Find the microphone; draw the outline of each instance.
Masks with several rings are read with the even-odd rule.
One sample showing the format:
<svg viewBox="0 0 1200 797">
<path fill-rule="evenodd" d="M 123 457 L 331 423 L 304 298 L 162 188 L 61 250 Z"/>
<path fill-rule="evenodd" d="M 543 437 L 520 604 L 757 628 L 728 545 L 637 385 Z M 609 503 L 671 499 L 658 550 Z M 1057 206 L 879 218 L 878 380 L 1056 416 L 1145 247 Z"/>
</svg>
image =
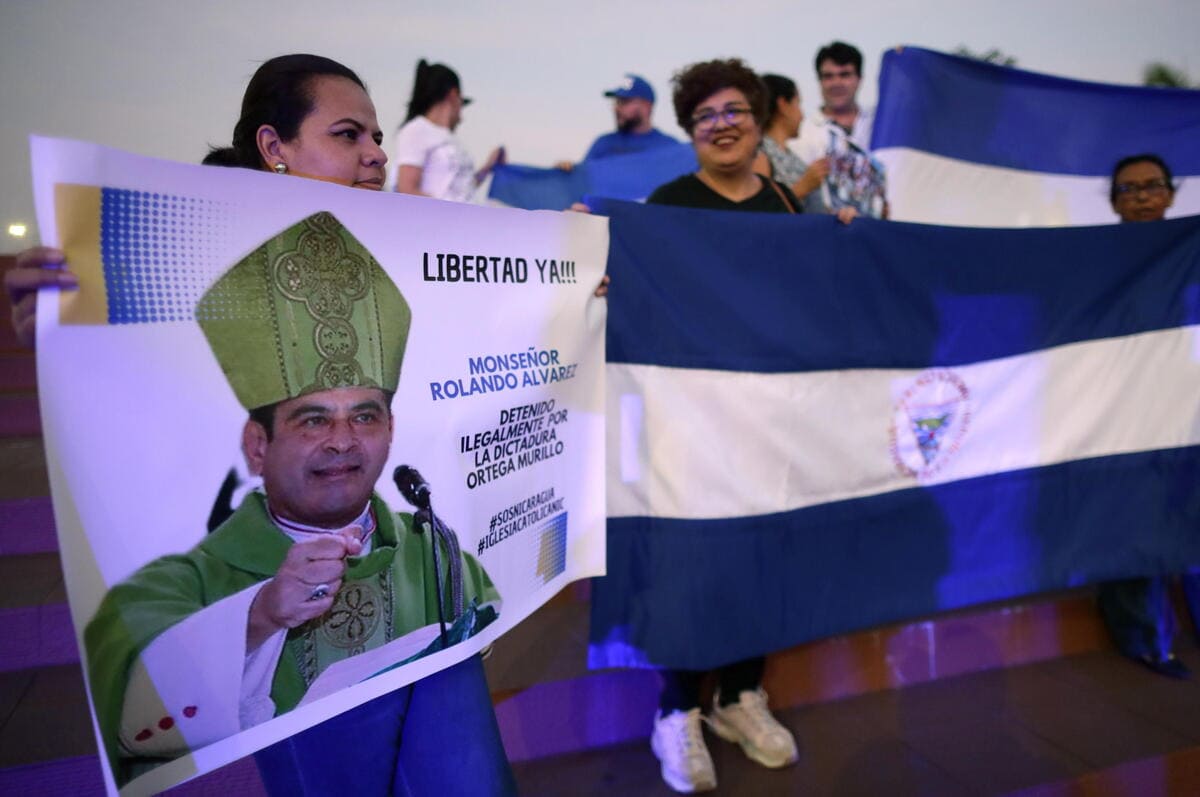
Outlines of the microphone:
<svg viewBox="0 0 1200 797">
<path fill-rule="evenodd" d="M 408 465 L 400 465 L 393 471 L 393 479 L 398 489 L 407 502 L 420 509 L 429 510 L 431 493 L 429 485 L 415 468 Z"/>
<path fill-rule="evenodd" d="M 445 528 L 431 508 L 431 490 L 428 484 L 416 469 L 408 465 L 399 465 L 393 472 L 393 480 L 404 499 L 418 510 L 414 516 L 414 532 L 420 534 L 423 528 L 430 532 L 434 582 L 440 638 L 443 649 L 449 646 L 443 602 L 443 589 L 439 548 L 439 540 L 446 546 L 450 555 L 449 572 L 452 584 L 452 602 L 457 605 L 462 603 L 461 562 L 457 541 L 452 532 Z M 451 616 L 452 622 L 462 610 Z"/>
</svg>

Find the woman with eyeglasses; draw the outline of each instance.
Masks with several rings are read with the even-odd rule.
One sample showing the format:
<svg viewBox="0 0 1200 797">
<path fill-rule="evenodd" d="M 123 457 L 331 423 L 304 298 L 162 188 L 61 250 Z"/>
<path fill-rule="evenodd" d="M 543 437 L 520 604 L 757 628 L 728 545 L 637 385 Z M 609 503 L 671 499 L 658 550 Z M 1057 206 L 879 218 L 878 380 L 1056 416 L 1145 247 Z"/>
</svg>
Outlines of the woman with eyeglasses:
<svg viewBox="0 0 1200 797">
<path fill-rule="evenodd" d="M 763 135 L 763 126 L 767 113 L 766 90 L 758 76 L 737 58 L 696 63 L 676 74 L 673 79 L 674 92 L 673 101 L 678 122 L 690 136 L 700 167 L 696 173 L 685 175 L 656 189 L 648 199 L 649 203 L 708 209 L 793 213 L 800 212 L 800 205 L 790 188 L 755 173 L 754 164 Z"/>
<path fill-rule="evenodd" d="M 1166 577 L 1141 577 L 1100 583 L 1097 596 L 1101 615 L 1108 631 L 1121 654 L 1162 675 L 1182 679 L 1190 677 L 1190 670 L 1173 652 L 1176 622 L 1170 595 L 1170 579 Z M 1122 222 L 1161 221 L 1171 206 L 1176 190 L 1170 169 L 1162 158 L 1154 154 L 1141 154 L 1123 158 L 1114 166 L 1110 188 L 1110 203 Z M 1195 624 L 1200 603 L 1200 575 L 1189 573 L 1182 577 L 1185 595 Z"/>
<path fill-rule="evenodd" d="M 800 203 L 788 187 L 753 171 L 767 113 L 767 91 L 757 74 L 738 59 L 708 61 L 688 66 L 673 77 L 674 107 L 679 124 L 690 134 L 700 168 L 696 173 L 683 176 L 654 190 L 647 202 L 703 209 L 787 213 L 800 213 Z M 717 690 L 706 722 L 723 739 L 738 743 L 749 758 L 766 767 L 777 768 L 796 762 L 798 754 L 793 735 L 771 715 L 761 683 L 766 659 L 759 657 L 722 666 L 716 672 Z M 700 694 L 706 671 L 662 670 L 663 686 L 651 740 L 652 749 L 660 761 L 663 780 L 676 791 L 688 793 L 716 788 L 715 768 L 702 736 Z"/>
</svg>

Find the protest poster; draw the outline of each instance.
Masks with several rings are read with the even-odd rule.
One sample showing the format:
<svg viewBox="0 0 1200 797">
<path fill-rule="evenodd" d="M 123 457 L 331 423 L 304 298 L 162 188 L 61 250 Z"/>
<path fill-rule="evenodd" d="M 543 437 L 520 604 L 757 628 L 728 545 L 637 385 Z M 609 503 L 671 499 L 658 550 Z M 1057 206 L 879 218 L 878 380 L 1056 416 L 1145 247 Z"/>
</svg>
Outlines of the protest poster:
<svg viewBox="0 0 1200 797">
<path fill-rule="evenodd" d="M 32 139 L 35 200 L 44 243 L 64 249 L 80 290 L 38 297 L 39 393 L 53 500 L 67 587 L 110 793 L 149 794 L 226 763 L 461 660 L 491 643 L 572 580 L 604 572 L 604 300 L 593 296 L 607 257 L 607 220 L 598 217 L 479 207 L 361 190 L 270 173 L 160 162 L 80 142 Z M 317 499 L 352 491 L 376 473 L 371 499 L 352 527 L 347 571 L 343 581 L 313 585 L 310 600 L 331 602 L 329 611 L 255 646 L 248 624 L 259 593 L 291 546 L 278 521 L 300 542 L 324 515 Z M 345 440 L 310 445 L 302 435 L 318 425 L 334 426 Z M 418 514 L 401 493 L 403 479 L 434 516 Z M 440 550 L 439 579 L 412 580 Z M 286 421 L 247 414 L 265 403 Z M 259 474 L 272 483 L 269 504 L 259 489 Z"/>
<path fill-rule="evenodd" d="M 873 218 L 883 218 L 886 202 L 887 188 L 885 168 L 871 154 L 856 143 L 835 124 L 827 124 L 828 139 L 825 155 L 830 165 L 830 170 L 821 187 L 824 204 L 833 211 L 848 207 L 857 211 L 860 215 Z"/>
</svg>

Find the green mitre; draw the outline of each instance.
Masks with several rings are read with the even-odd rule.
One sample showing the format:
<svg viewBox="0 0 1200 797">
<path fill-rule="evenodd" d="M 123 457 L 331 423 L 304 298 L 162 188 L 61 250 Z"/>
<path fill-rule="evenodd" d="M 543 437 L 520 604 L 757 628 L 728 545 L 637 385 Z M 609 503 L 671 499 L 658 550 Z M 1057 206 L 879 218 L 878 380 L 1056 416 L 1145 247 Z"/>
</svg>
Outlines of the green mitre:
<svg viewBox="0 0 1200 797">
<path fill-rule="evenodd" d="M 411 310 L 401 293 L 372 255 L 330 212 L 320 212 L 306 218 L 269 239 L 227 271 L 200 297 L 195 314 L 214 354 L 242 406 L 252 409 L 314 392 L 341 387 L 368 386 L 395 391 L 411 322 Z"/>
</svg>

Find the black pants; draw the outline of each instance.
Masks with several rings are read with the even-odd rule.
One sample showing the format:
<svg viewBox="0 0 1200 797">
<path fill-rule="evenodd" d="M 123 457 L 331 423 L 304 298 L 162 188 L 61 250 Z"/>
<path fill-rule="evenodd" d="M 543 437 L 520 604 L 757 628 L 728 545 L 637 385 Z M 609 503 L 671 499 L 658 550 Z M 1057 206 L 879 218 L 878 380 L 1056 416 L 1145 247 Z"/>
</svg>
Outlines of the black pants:
<svg viewBox="0 0 1200 797">
<path fill-rule="evenodd" d="M 1176 622 L 1170 595 L 1170 578 L 1161 576 L 1119 580 L 1100 583 L 1098 590 L 1098 601 L 1101 615 L 1115 644 L 1124 655 L 1133 658 L 1163 658 L 1171 652 L 1176 631 Z M 1200 633 L 1200 573 L 1190 572 L 1181 576 L 1185 596 L 1194 624 Z"/>
<path fill-rule="evenodd" d="M 660 698 L 660 708 L 664 715 L 673 711 L 686 711 L 700 706 L 700 694 L 703 681 L 709 671 L 663 669 L 660 673 L 664 681 Z M 757 657 L 726 665 L 715 670 L 719 692 L 719 701 L 722 706 L 737 702 L 742 691 L 758 689 L 760 685 L 765 667 L 765 657 Z"/>
</svg>

